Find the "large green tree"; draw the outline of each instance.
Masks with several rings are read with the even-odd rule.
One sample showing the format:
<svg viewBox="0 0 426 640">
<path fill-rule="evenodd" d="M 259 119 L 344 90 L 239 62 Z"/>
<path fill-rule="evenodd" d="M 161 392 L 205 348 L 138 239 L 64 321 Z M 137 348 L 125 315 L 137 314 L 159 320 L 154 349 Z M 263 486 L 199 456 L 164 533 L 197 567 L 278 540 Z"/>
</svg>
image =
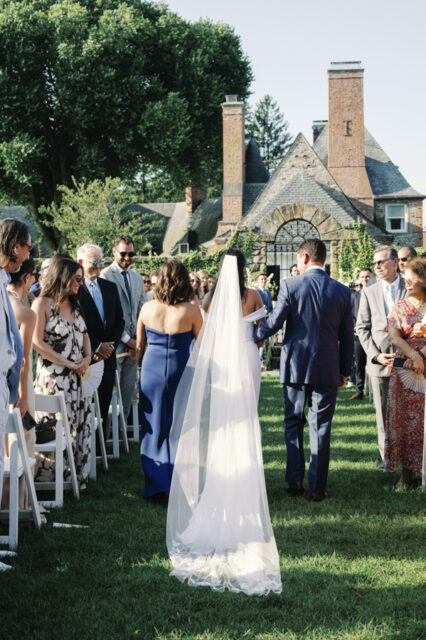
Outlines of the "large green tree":
<svg viewBox="0 0 426 640">
<path fill-rule="evenodd" d="M 167 172 L 177 184 L 184 186 L 189 179 L 200 180 L 211 171 L 216 171 L 221 157 L 221 118 L 220 105 L 226 93 L 236 93 L 243 99 L 247 97 L 252 76 L 249 62 L 242 51 L 239 38 L 228 25 L 203 21 L 189 23 L 167 9 L 166 5 L 134 0 L 0 0 L 0 192 L 20 203 L 30 205 L 31 212 L 52 244 L 58 245 L 58 232 L 45 224 L 46 206 L 60 201 L 59 185 L 72 187 L 74 178 L 80 183 L 110 176 L 128 179 L 135 175 L 142 163 L 149 163 Z"/>
<path fill-rule="evenodd" d="M 253 110 L 249 108 L 247 111 L 247 124 L 246 129 L 249 137 L 253 135 L 259 148 L 260 152 L 269 172 L 273 172 L 290 145 L 292 137 L 288 130 L 289 125 L 275 100 L 270 95 L 266 95 L 257 102 Z"/>
</svg>

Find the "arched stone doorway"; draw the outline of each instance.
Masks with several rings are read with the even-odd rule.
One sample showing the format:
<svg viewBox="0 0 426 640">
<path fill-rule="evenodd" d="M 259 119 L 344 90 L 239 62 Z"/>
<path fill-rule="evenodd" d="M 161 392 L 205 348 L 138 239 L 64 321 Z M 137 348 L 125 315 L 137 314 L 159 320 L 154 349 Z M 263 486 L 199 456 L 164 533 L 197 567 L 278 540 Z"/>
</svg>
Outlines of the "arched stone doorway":
<svg viewBox="0 0 426 640">
<path fill-rule="evenodd" d="M 327 246 L 327 257 L 326 266 L 327 270 L 335 271 L 336 251 L 342 232 L 342 228 L 339 222 L 331 215 L 314 205 L 296 203 L 278 207 L 265 216 L 258 226 L 258 230 L 265 243 L 265 261 L 268 274 L 273 272 L 275 281 L 278 285 L 282 278 L 289 277 L 289 267 L 296 262 L 297 249 L 302 241 L 313 238 L 320 238 Z"/>
</svg>

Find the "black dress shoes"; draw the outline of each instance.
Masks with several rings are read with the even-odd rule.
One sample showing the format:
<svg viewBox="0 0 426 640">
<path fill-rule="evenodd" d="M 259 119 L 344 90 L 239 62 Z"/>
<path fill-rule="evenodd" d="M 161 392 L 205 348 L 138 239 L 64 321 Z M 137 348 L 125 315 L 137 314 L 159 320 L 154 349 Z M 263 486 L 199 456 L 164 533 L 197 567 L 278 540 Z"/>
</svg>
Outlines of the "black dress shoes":
<svg viewBox="0 0 426 640">
<path fill-rule="evenodd" d="M 324 491 L 324 493 L 310 493 L 309 498 L 310 500 L 315 502 L 319 502 L 323 500 L 327 497 L 327 495 Z"/>
<path fill-rule="evenodd" d="M 287 492 L 292 496 L 294 496 L 303 495 L 304 491 L 304 487 L 302 482 L 297 482 L 295 483 L 289 483 L 289 487 L 287 488 Z"/>
</svg>

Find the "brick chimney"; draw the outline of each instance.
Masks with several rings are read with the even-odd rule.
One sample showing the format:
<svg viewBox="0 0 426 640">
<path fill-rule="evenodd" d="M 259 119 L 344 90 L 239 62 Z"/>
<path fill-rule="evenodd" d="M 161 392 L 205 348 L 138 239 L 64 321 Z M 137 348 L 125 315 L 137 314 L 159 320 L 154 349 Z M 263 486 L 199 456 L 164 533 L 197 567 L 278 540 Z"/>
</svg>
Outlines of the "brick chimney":
<svg viewBox="0 0 426 640">
<path fill-rule="evenodd" d="M 191 184 L 186 187 L 185 194 L 186 212 L 188 216 L 192 215 L 198 206 L 207 196 L 206 187 L 194 186 Z"/>
<path fill-rule="evenodd" d="M 331 67 L 328 71 L 329 85 L 328 156 L 328 169 L 342 190 L 356 208 L 368 218 L 374 221 L 374 204 L 372 191 L 365 166 L 364 120 L 363 97 L 363 78 L 364 70 L 361 66 L 361 62 L 331 62 Z"/>
<path fill-rule="evenodd" d="M 245 170 L 245 122 L 244 103 L 238 101 L 238 95 L 226 95 L 226 102 L 222 104 L 223 120 L 223 188 L 222 211 L 222 220 L 219 222 L 217 236 L 232 228 L 243 216 L 243 194 Z"/>
</svg>

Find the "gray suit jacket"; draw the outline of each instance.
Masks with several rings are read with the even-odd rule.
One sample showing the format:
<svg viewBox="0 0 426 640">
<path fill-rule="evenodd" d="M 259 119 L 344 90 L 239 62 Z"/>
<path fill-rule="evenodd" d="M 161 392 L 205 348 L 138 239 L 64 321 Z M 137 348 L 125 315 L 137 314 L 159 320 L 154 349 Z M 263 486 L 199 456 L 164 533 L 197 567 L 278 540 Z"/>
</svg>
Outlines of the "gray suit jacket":
<svg viewBox="0 0 426 640">
<path fill-rule="evenodd" d="M 116 284 L 118 289 L 121 304 L 123 312 L 124 324 L 123 335 L 127 333 L 133 339 L 136 335 L 136 330 L 139 313 L 145 301 L 145 295 L 143 277 L 132 269 L 128 269 L 129 281 L 132 301 L 131 305 L 127 292 L 123 276 L 120 268 L 114 261 L 111 265 L 102 270 L 100 277 Z M 121 342 L 117 350 L 119 352 L 124 351 L 124 344 Z"/>
<path fill-rule="evenodd" d="M 379 281 L 374 284 L 362 290 L 361 295 L 356 325 L 355 329 L 364 350 L 367 356 L 367 370 L 370 375 L 380 377 L 386 377 L 390 375 L 390 368 L 382 365 L 373 363 L 372 359 L 381 353 L 393 353 L 395 350 L 389 340 L 387 329 L 387 318 L 382 285 Z M 400 278 L 397 300 L 403 299 L 406 295 L 406 290 L 403 284 L 402 278 Z"/>
</svg>

